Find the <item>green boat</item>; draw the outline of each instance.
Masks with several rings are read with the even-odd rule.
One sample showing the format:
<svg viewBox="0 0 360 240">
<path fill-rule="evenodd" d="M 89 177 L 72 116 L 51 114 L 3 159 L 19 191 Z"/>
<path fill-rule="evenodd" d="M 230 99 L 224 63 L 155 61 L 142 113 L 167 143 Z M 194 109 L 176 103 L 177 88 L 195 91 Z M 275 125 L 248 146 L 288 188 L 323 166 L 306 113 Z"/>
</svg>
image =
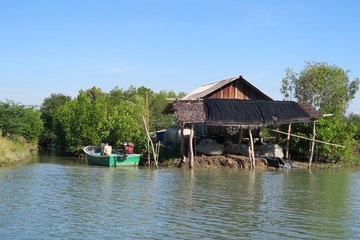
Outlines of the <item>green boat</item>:
<svg viewBox="0 0 360 240">
<path fill-rule="evenodd" d="M 140 155 L 138 154 L 126 154 L 112 150 L 111 155 L 106 155 L 101 153 L 101 147 L 95 146 L 88 146 L 84 148 L 84 153 L 85 151 L 88 163 L 88 164 L 92 165 L 107 166 L 114 166 L 112 167 L 121 166 L 138 166 L 140 159 Z"/>
</svg>

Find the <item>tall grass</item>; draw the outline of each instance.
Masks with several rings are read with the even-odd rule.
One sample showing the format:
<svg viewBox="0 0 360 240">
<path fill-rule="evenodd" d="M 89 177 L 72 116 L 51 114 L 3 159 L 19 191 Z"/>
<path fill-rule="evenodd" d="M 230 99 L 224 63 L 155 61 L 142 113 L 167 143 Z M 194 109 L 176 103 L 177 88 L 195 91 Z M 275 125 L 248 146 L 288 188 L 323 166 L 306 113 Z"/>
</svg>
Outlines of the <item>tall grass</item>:
<svg viewBox="0 0 360 240">
<path fill-rule="evenodd" d="M 30 156 L 29 146 L 24 139 L 20 137 L 16 137 L 9 139 L 10 138 L 5 138 L 1 136 L 1 130 L 0 133 L 0 166 L 6 166 L 15 164 L 25 159 Z"/>
</svg>

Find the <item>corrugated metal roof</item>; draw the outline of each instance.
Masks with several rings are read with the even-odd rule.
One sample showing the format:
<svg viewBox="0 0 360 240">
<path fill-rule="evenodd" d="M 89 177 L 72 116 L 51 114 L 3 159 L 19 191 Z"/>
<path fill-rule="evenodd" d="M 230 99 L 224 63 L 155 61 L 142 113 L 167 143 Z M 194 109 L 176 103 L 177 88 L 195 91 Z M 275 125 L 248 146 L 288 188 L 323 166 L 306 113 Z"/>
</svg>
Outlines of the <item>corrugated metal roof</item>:
<svg viewBox="0 0 360 240">
<path fill-rule="evenodd" d="M 234 77 L 226 79 L 212 83 L 204 85 L 196 89 L 183 98 L 181 99 L 184 100 L 193 100 L 200 99 L 206 96 L 229 83 L 241 77 L 239 76 L 235 77 Z"/>
</svg>

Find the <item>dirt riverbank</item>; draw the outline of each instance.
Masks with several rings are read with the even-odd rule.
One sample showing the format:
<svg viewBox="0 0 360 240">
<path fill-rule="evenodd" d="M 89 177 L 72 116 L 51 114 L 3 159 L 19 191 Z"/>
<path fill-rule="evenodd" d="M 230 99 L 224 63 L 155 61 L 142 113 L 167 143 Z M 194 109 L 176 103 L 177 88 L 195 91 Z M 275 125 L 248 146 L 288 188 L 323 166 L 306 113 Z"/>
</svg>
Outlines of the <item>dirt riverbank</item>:
<svg viewBox="0 0 360 240">
<path fill-rule="evenodd" d="M 218 155 L 210 156 L 204 155 L 196 156 L 194 160 L 194 168 L 219 168 L 240 169 L 249 169 L 250 167 L 250 162 L 248 157 L 239 155 L 227 154 L 225 155 Z M 256 168 L 262 169 L 266 169 L 267 167 L 266 162 L 264 158 L 256 158 Z M 178 167 L 189 167 L 189 161 L 187 158 L 184 163 L 181 159 L 178 159 Z"/>
</svg>

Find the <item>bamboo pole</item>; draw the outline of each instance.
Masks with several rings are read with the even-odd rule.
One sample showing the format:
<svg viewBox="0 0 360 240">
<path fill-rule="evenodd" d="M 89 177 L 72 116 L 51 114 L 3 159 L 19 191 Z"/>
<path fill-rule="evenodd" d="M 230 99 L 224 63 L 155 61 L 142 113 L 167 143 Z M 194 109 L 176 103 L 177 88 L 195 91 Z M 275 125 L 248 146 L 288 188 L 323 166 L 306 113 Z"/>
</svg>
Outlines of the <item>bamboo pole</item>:
<svg viewBox="0 0 360 240">
<path fill-rule="evenodd" d="M 313 135 L 311 147 L 311 152 L 308 166 L 310 169 L 312 162 L 313 156 L 315 143 L 316 131 L 316 123 L 314 120 L 313 125 Z"/>
<path fill-rule="evenodd" d="M 194 129 L 194 125 L 192 122 L 191 126 L 190 137 L 189 141 L 190 153 L 190 160 L 189 167 L 192 169 L 194 166 L 194 156 L 193 145 Z"/>
<path fill-rule="evenodd" d="M 289 148 L 291 132 L 291 125 L 293 124 L 289 123 L 288 130 L 287 138 L 286 147 L 286 152 L 285 159 L 288 160 L 289 160 Z"/>
<path fill-rule="evenodd" d="M 315 140 L 314 141 L 315 142 L 329 145 L 339 147 L 345 148 L 345 146 L 337 144 L 330 143 L 318 140 Z M 311 138 L 309 138 L 293 134 L 290 134 L 291 136 L 307 140 L 312 141 L 314 140 L 313 139 Z M 268 129 L 269 131 L 278 132 L 282 134 L 286 134 L 287 135 L 288 133 L 280 131 L 269 129 Z"/>
<path fill-rule="evenodd" d="M 145 129 L 148 139 L 150 142 L 152 149 L 153 155 L 155 166 L 155 168 L 158 168 L 158 164 L 156 156 L 156 151 L 155 153 L 154 145 L 151 139 L 148 129 L 147 129 L 145 117 L 144 116 L 142 117 Z"/>
</svg>

